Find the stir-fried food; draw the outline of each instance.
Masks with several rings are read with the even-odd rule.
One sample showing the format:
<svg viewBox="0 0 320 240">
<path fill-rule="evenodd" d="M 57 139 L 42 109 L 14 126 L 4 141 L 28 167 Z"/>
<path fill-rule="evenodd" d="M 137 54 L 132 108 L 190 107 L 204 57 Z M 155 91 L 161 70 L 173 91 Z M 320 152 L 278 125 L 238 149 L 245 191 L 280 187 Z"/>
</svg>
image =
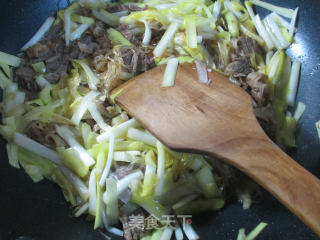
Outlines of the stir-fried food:
<svg viewBox="0 0 320 240">
<path fill-rule="evenodd" d="M 261 125 L 271 138 L 284 148 L 295 146 L 295 128 L 306 107 L 301 102 L 293 115 L 288 110 L 288 106 L 294 107 L 301 63 L 291 60 L 285 51 L 294 41 L 295 28 L 298 9 L 293 10 L 275 6 L 259 0 L 247 1 L 243 4 L 236 0 L 148 0 L 136 2 L 114 3 L 97 0 L 79 0 L 66 9 L 59 11 L 55 17 L 49 17 L 34 36 L 23 47 L 19 57 L 0 52 L 0 85 L 3 90 L 0 133 L 7 141 L 8 162 L 15 168 L 22 166 L 35 183 L 46 177 L 60 186 L 65 198 L 75 208 L 75 217 L 87 214 L 94 220 L 94 229 L 103 227 L 109 232 L 123 236 L 127 239 L 170 239 L 173 233 L 177 239 L 183 239 L 183 233 L 190 239 L 199 239 L 198 235 L 182 216 L 221 209 L 232 195 L 237 197 L 246 209 L 250 207 L 253 196 L 258 192 L 256 184 L 238 171 L 216 159 L 211 159 L 209 165 L 207 157 L 197 154 L 175 152 L 167 148 L 115 103 L 111 91 L 129 79 L 157 65 L 167 64 L 161 87 L 174 87 L 175 76 L 178 65 L 187 62 L 195 62 L 200 83 L 208 84 L 215 79 L 208 79 L 207 71 L 218 71 L 228 77 L 231 82 L 242 88 L 251 95 L 255 113 Z M 267 224 L 262 223 L 246 236 L 242 228 L 237 239 L 254 239 Z M 136 223 L 139 219 L 151 219 L 158 224 L 156 229 L 146 228 L 144 224 L 132 226 L 133 215 Z M 253 12 L 253 4 L 273 11 L 263 19 Z M 164 216 L 174 216 L 172 229 L 165 222 Z"/>
</svg>

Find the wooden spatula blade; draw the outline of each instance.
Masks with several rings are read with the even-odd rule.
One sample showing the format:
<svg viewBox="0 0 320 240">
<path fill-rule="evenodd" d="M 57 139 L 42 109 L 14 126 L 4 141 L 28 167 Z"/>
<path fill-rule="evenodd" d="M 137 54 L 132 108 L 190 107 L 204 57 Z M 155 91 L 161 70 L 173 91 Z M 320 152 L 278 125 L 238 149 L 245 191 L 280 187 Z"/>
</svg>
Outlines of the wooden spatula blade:
<svg viewBox="0 0 320 240">
<path fill-rule="evenodd" d="M 207 73 L 211 83 L 208 85 L 199 82 L 195 64 L 182 64 L 178 69 L 174 87 L 163 88 L 161 85 L 165 66 L 160 66 L 142 74 L 118 88 L 113 92 L 123 91 L 115 98 L 118 104 L 169 147 L 178 150 L 205 151 L 215 145 L 229 143 L 236 139 L 252 136 L 257 133 L 257 123 L 251 105 L 251 99 L 243 90 L 233 84 L 220 74 L 214 71 Z M 246 126 L 252 125 L 254 126 L 249 132 Z"/>
</svg>

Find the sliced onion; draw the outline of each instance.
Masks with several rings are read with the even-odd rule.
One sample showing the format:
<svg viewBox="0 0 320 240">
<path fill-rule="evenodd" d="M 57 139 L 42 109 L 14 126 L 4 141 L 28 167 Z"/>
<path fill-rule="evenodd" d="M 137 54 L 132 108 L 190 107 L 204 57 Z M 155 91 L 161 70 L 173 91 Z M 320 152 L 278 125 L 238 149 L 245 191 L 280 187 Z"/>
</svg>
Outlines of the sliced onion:
<svg viewBox="0 0 320 240">
<path fill-rule="evenodd" d="M 266 43 L 268 49 L 270 50 L 274 47 L 274 43 L 265 28 L 265 27 L 260 18 L 259 15 L 256 15 L 254 19 L 255 19 L 256 27 L 257 30 L 259 34 L 264 40 Z"/>
<path fill-rule="evenodd" d="M 143 178 L 143 174 L 140 170 L 126 176 L 117 182 L 117 188 L 118 194 L 121 194 L 129 185 L 131 183 L 136 180 Z"/>
<path fill-rule="evenodd" d="M 296 21 L 298 13 L 299 8 L 297 7 L 294 12 L 294 14 L 291 20 L 289 29 L 289 33 L 292 37 L 294 34 Z"/>
<path fill-rule="evenodd" d="M 84 184 L 80 178 L 76 176 L 73 172 L 68 169 L 64 167 L 60 167 L 60 169 L 64 176 L 69 180 L 80 196 L 86 202 L 89 197 L 89 191 L 85 184 Z"/>
<path fill-rule="evenodd" d="M 282 25 L 288 29 L 290 28 L 290 23 L 282 17 L 276 13 L 274 12 L 269 15 L 274 19 L 278 19 Z"/>
<path fill-rule="evenodd" d="M 80 216 L 86 212 L 88 210 L 89 206 L 88 202 L 84 204 L 76 211 L 75 216 L 75 217 L 79 217 Z"/>
<path fill-rule="evenodd" d="M 107 178 L 109 174 L 112 163 L 113 158 L 114 146 L 115 136 L 113 135 L 111 135 L 109 141 L 108 156 L 106 165 L 101 177 L 100 182 L 99 180 L 99 184 L 102 188 L 103 187 Z M 119 191 L 118 194 L 120 194 Z"/>
<path fill-rule="evenodd" d="M 287 104 L 290 106 L 294 106 L 295 102 L 298 85 L 300 72 L 301 64 L 300 62 L 296 61 L 295 60 L 292 64 L 290 76 L 289 83 L 289 92 L 287 96 Z"/>
<path fill-rule="evenodd" d="M 71 120 L 74 124 L 78 125 L 80 122 L 83 116 L 87 110 L 90 105 L 91 105 L 93 100 L 99 95 L 99 92 L 91 91 L 85 95 L 82 99 L 72 116 Z"/>
<path fill-rule="evenodd" d="M 185 234 L 189 240 L 195 240 L 200 239 L 200 238 L 195 231 L 191 225 L 192 224 L 184 223 L 183 225 L 183 229 Z"/>
<path fill-rule="evenodd" d="M 119 229 L 114 227 L 110 227 L 107 220 L 106 214 L 104 209 L 100 210 L 102 211 L 102 217 L 104 226 L 107 231 L 117 236 L 118 236 L 122 237 L 123 235 L 123 231 Z"/>
<path fill-rule="evenodd" d="M 241 18 L 243 15 L 243 14 L 239 12 L 234 9 L 231 2 L 229 1 L 225 1 L 224 4 L 224 6 L 232 12 L 237 18 Z"/>
<path fill-rule="evenodd" d="M 113 14 L 119 17 L 121 17 L 126 16 L 130 13 L 126 10 L 122 11 L 111 13 Z"/>
<path fill-rule="evenodd" d="M 306 109 L 306 105 L 304 103 L 300 102 L 298 102 L 297 107 L 295 111 L 294 116 L 293 116 L 297 122 L 299 121 Z"/>
<path fill-rule="evenodd" d="M 37 142 L 19 133 L 15 133 L 14 140 L 15 144 L 16 144 L 40 156 L 50 160 L 54 163 L 60 165 L 61 163 L 61 161 L 57 153 L 56 152 Z"/>
<path fill-rule="evenodd" d="M 269 25 L 270 29 L 280 43 L 281 47 L 283 48 L 287 48 L 290 44 L 290 43 L 286 41 L 282 35 L 280 30 L 276 22 L 269 16 L 270 17 L 266 17 L 266 23 Z"/>
<path fill-rule="evenodd" d="M 93 103 L 89 105 L 88 109 L 92 117 L 96 122 L 99 127 L 103 130 L 106 130 L 111 127 L 105 122 L 96 105 L 94 104 L 96 103 Z"/>
<path fill-rule="evenodd" d="M 183 233 L 181 227 L 177 226 L 176 226 L 175 232 L 175 236 L 176 240 L 183 240 Z"/>
<path fill-rule="evenodd" d="M 217 18 L 218 20 L 218 18 L 220 14 L 221 9 L 221 5 L 219 1 L 217 1 L 214 3 L 213 16 L 216 20 Z"/>
<path fill-rule="evenodd" d="M 149 44 L 151 40 L 152 33 L 151 29 L 148 24 L 147 21 L 143 19 L 142 22 L 143 22 L 145 26 L 145 30 L 144 37 L 142 43 L 145 45 L 149 45 Z"/>
<path fill-rule="evenodd" d="M 68 47 L 70 39 L 71 25 L 71 21 L 70 17 L 71 13 L 70 10 L 66 10 L 64 13 L 64 22 L 65 38 L 65 42 Z"/>
<path fill-rule="evenodd" d="M 81 24 L 79 27 L 70 34 L 70 41 L 72 41 L 80 38 L 83 33 L 89 28 L 89 25 L 87 24 Z"/>
<path fill-rule="evenodd" d="M 162 85 L 160 86 L 165 87 L 170 87 L 174 86 L 176 74 L 178 68 L 178 64 L 179 62 L 177 58 L 170 58 L 168 61 L 165 71 L 165 72 L 163 76 Z"/>
<path fill-rule="evenodd" d="M 90 174 L 88 186 L 89 194 L 89 212 L 91 215 L 95 215 L 96 213 L 97 202 L 96 185 L 95 173 L 95 169 L 93 169 Z"/>
<path fill-rule="evenodd" d="M 50 28 L 55 20 L 55 18 L 51 16 L 49 17 L 48 17 L 39 29 L 31 39 L 23 46 L 21 50 L 23 51 L 27 49 L 35 44 L 42 39 L 42 38 L 45 34 Z"/>
</svg>

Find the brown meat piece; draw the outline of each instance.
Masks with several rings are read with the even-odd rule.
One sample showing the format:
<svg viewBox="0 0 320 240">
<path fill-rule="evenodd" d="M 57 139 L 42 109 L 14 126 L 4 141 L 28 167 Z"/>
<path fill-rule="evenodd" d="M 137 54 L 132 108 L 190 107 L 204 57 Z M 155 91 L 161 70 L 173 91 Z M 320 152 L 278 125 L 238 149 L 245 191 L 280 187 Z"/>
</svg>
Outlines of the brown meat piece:
<svg viewBox="0 0 320 240">
<path fill-rule="evenodd" d="M 54 41 L 54 42 L 60 39 L 64 34 L 64 28 L 63 23 L 59 22 L 61 23 L 53 25 L 50 29 L 46 34 L 44 38 L 45 40 Z"/>
<path fill-rule="evenodd" d="M 107 26 L 101 21 L 96 21 L 90 28 L 97 43 L 100 50 L 102 50 L 106 51 L 109 49 L 111 49 L 111 43 L 107 35 Z M 98 55 L 101 53 L 97 54 Z M 101 54 L 103 54 L 102 52 Z"/>
<path fill-rule="evenodd" d="M 50 83 L 54 84 L 58 82 L 60 78 L 61 77 L 65 75 L 68 69 L 69 63 L 69 57 L 67 56 L 63 56 L 62 54 L 58 54 L 46 60 L 46 65 L 47 69 L 45 77 Z"/>
<path fill-rule="evenodd" d="M 47 72 L 54 72 L 59 68 L 61 60 L 62 60 L 62 55 L 55 55 L 46 60 L 46 68 Z"/>
<path fill-rule="evenodd" d="M 40 89 L 37 83 L 34 78 L 35 74 L 34 70 L 31 67 L 27 66 L 20 66 L 20 67 L 16 69 L 15 74 L 18 84 L 19 88 L 20 88 L 32 93 L 40 91 Z"/>
<path fill-rule="evenodd" d="M 271 104 L 266 105 L 268 106 L 254 108 L 254 113 L 256 117 L 265 121 L 266 122 L 270 123 L 274 122 L 274 114 L 272 109 Z"/>
<path fill-rule="evenodd" d="M 141 8 L 137 6 L 134 4 L 121 4 L 119 5 L 113 6 L 108 8 L 107 11 L 112 12 L 112 13 L 115 12 L 128 11 L 129 13 L 137 11 L 142 11 L 147 9 L 147 5 L 145 8 Z"/>
<path fill-rule="evenodd" d="M 130 42 L 136 46 L 139 45 L 139 41 L 130 28 L 129 30 L 129 25 L 125 24 L 121 24 L 115 29 L 118 31 Z"/>
<path fill-rule="evenodd" d="M 154 58 L 142 52 L 138 52 L 131 47 L 129 46 L 122 46 L 119 48 L 120 56 L 122 57 L 124 64 L 128 71 L 129 72 L 135 74 L 135 75 L 146 71 L 154 66 Z"/>
<path fill-rule="evenodd" d="M 138 54 L 137 67 L 137 71 L 136 69 L 137 74 L 144 72 L 150 69 L 151 68 L 155 65 L 154 58 L 144 53 L 140 53 Z"/>
<path fill-rule="evenodd" d="M 69 46 L 64 49 L 64 54 L 65 56 L 63 57 L 70 59 L 78 59 L 82 58 L 87 55 L 85 54 L 83 54 L 80 50 L 78 46 L 77 41 L 74 41 L 70 42 Z"/>
<path fill-rule="evenodd" d="M 97 38 L 101 37 L 105 34 L 106 30 L 106 26 L 102 21 L 98 21 L 98 20 L 90 27 L 92 28 L 90 28 L 95 38 Z"/>
<path fill-rule="evenodd" d="M 228 64 L 225 70 L 226 73 L 231 75 L 234 77 L 245 77 L 254 70 L 250 62 L 250 58 L 244 57 L 243 58 L 239 58 L 236 60 Z"/>
<path fill-rule="evenodd" d="M 46 73 L 44 77 L 51 83 L 54 84 L 58 82 L 61 77 L 65 76 L 71 67 L 70 59 L 79 59 L 84 58 L 96 52 L 97 49 L 106 47 L 109 41 L 106 34 L 106 27 L 104 26 L 98 31 L 93 31 L 94 35 L 103 36 L 100 40 L 101 46 L 96 43 L 95 38 L 92 34 L 85 34 L 78 40 L 70 42 L 69 46 L 66 46 L 63 37 L 64 33 L 62 24 L 57 24 L 51 28 L 44 38 L 44 40 L 27 49 L 25 57 L 26 62 L 29 63 L 44 61 L 46 65 Z M 36 83 L 33 79 L 35 74 L 30 67 L 24 67 L 16 71 L 18 82 L 20 87 L 28 91 L 38 91 L 39 89 Z M 82 13 L 88 13 L 88 11 L 84 9 L 80 9 Z"/>
<path fill-rule="evenodd" d="M 128 175 L 132 173 L 137 170 L 138 166 L 134 164 L 118 163 L 115 169 L 112 173 L 113 176 L 119 180 Z"/>
<path fill-rule="evenodd" d="M 59 81 L 60 77 L 61 76 L 57 73 L 48 73 L 45 75 L 45 79 L 49 81 L 51 84 L 55 84 Z"/>
<path fill-rule="evenodd" d="M 99 48 L 98 47 L 97 43 L 94 42 L 94 39 L 92 35 L 87 34 L 79 40 L 77 44 L 79 49 L 83 54 L 88 55 L 93 53 L 95 49 Z"/>
<path fill-rule="evenodd" d="M 37 58 L 37 61 L 42 61 L 42 59 L 44 59 L 50 56 L 52 53 L 50 49 L 47 45 L 40 43 L 38 43 L 28 48 L 26 52 L 29 57 L 32 58 Z"/>
<path fill-rule="evenodd" d="M 45 126 L 42 126 L 39 121 L 32 121 L 31 123 L 24 131 L 26 135 L 37 142 L 41 143 L 50 148 L 54 148 L 55 149 L 57 147 L 66 146 L 66 144 L 62 138 L 57 135 L 55 128 L 55 124 L 49 124 Z"/>
<path fill-rule="evenodd" d="M 92 35 L 88 34 L 83 34 L 79 40 L 72 41 L 69 46 L 65 48 L 65 55 L 67 55 L 69 59 L 81 59 L 87 57 L 94 52 L 95 49 L 98 48 L 98 44 L 94 41 L 94 37 Z M 83 46 L 86 45 L 86 47 Z M 82 49 L 80 47 L 81 45 Z"/>
<path fill-rule="evenodd" d="M 91 9 L 84 7 L 80 7 L 77 11 L 76 13 L 81 16 L 90 17 L 92 17 L 92 14 Z"/>
<path fill-rule="evenodd" d="M 271 104 L 266 105 L 268 106 L 254 108 L 254 113 L 258 120 L 260 125 L 267 134 L 271 139 L 274 139 L 275 130 L 276 126 L 276 122 L 273 110 Z"/>
<path fill-rule="evenodd" d="M 269 93 L 267 84 L 266 83 L 267 76 L 258 72 L 252 72 L 247 76 L 246 81 L 249 86 L 251 89 L 251 93 L 252 97 L 256 100 L 259 105 L 263 105 L 267 102 Z"/>
<path fill-rule="evenodd" d="M 78 42 L 78 46 L 81 52 L 86 53 L 84 54 L 89 54 L 93 53 L 93 47 L 84 43 L 80 42 Z"/>
<path fill-rule="evenodd" d="M 93 36 L 87 34 L 83 36 L 82 35 L 81 39 L 71 42 L 67 48 L 62 39 L 55 42 L 48 41 L 47 45 L 48 44 L 54 53 L 54 55 L 49 58 L 45 60 L 47 71 L 45 77 L 49 82 L 54 84 L 59 81 L 59 79 L 65 75 L 71 66 L 70 59 L 80 59 L 88 56 L 93 53 L 97 46 L 96 42 L 94 42 Z"/>
<path fill-rule="evenodd" d="M 236 54 L 237 55 L 243 57 L 250 57 L 251 53 L 255 52 L 257 49 L 257 44 L 255 40 L 249 37 L 239 37 L 237 38 L 233 38 L 231 41 L 232 47 L 233 47 Z"/>
</svg>

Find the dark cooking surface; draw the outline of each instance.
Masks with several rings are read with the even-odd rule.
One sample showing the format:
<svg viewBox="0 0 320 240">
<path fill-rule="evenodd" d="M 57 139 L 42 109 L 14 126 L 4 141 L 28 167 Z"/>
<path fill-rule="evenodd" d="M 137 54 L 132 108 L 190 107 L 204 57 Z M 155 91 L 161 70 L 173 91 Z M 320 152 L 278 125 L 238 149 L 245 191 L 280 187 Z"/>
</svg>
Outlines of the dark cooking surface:
<svg viewBox="0 0 320 240">
<path fill-rule="evenodd" d="M 42 240 L 52 239 L 67 240 L 71 239 L 84 240 L 99 240 L 105 239 L 99 231 L 93 231 L 93 224 L 86 222 L 84 218 L 72 218 L 72 209 L 64 200 L 59 188 L 54 184 L 46 180 L 36 184 L 21 170 L 15 169 L 9 166 L 4 145 L 5 143 L 1 138 L 0 143 L 0 152 L 1 156 L 0 167 L 0 240 L 14 239 L 25 240 Z M 320 76 L 320 23 L 319 19 L 320 5 L 319 0 L 289 0 L 285 1 L 267 0 L 274 3 L 278 2 L 289 7 L 300 6 L 299 31 L 296 36 L 297 42 L 290 50 L 290 54 L 303 63 L 301 82 L 297 99 L 307 104 L 307 110 L 302 119 L 298 133 L 298 151 L 292 151 L 292 156 L 307 169 L 319 177 L 320 171 L 320 147 L 314 123 L 320 119 L 320 86 L 319 82 Z M 308 240 L 319 239 L 309 229 L 287 210 L 268 194 L 264 192 L 264 199 L 258 204 L 254 204 L 248 211 L 243 211 L 240 204 L 235 203 L 227 205 L 221 212 L 204 214 L 193 218 L 194 226 L 202 239 L 235 240 L 238 229 L 244 227 L 248 232 L 261 221 L 268 222 L 268 226 L 257 239 L 262 240 L 272 239 L 277 240 Z M 67 1 L 61 0 L 0 0 L 0 50 L 12 53 L 17 53 L 21 47 L 36 31 L 48 15 L 52 14 L 67 5 Z"/>
</svg>

